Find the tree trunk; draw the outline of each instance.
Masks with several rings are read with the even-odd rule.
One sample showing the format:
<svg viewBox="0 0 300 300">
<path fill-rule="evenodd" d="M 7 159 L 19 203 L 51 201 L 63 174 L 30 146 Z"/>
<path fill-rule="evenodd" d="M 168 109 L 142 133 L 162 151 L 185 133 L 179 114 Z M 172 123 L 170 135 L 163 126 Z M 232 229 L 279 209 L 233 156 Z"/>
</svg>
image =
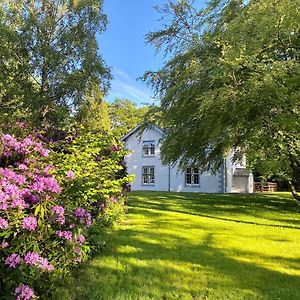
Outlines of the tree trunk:
<svg viewBox="0 0 300 300">
<path fill-rule="evenodd" d="M 291 178 L 288 182 L 290 190 L 293 196 L 296 200 L 300 202 L 300 192 L 299 192 L 296 190 L 300 188 L 300 162 L 298 158 L 293 155 L 289 155 L 290 157 L 290 164 L 292 172 L 292 180 Z"/>
<path fill-rule="evenodd" d="M 288 182 L 290 190 L 293 196 L 296 200 L 300 202 L 300 195 L 296 190 L 296 189 L 291 180 L 288 181 Z"/>
</svg>

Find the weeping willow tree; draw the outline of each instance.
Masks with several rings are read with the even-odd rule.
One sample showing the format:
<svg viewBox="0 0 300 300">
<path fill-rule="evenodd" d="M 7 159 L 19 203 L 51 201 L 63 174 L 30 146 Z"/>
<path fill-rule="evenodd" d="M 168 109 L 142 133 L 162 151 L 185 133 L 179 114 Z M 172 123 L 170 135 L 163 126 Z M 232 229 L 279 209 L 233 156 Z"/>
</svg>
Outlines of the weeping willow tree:
<svg viewBox="0 0 300 300">
<path fill-rule="evenodd" d="M 179 163 L 182 168 L 191 163 L 196 164 L 204 170 L 208 168 L 217 169 L 230 149 L 235 149 L 234 160 L 238 161 L 246 154 L 249 167 L 257 169 L 266 176 L 276 175 L 289 182 L 291 190 L 295 198 L 300 201 L 300 195 L 296 192 L 300 187 L 300 31 L 300 0 L 251 0 L 247 1 L 237 0 L 211 0 L 205 8 L 195 7 L 196 1 L 181 0 L 175 3 L 171 1 L 159 10 L 163 15 L 163 29 L 155 32 L 150 32 L 147 37 L 149 43 L 155 45 L 157 51 L 165 51 L 166 62 L 160 70 L 146 72 L 144 78 L 155 90 L 161 99 L 160 120 L 165 126 L 166 134 L 162 147 L 163 160 L 167 163 Z"/>
</svg>

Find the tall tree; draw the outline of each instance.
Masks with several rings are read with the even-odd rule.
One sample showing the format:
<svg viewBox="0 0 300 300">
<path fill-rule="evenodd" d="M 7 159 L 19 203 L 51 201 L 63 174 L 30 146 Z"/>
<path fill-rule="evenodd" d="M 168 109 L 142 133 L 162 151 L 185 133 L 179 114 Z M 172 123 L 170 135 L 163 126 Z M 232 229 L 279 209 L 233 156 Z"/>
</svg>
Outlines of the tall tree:
<svg viewBox="0 0 300 300">
<path fill-rule="evenodd" d="M 24 99 L 29 93 L 27 92 L 33 88 L 32 83 L 28 80 L 27 71 L 28 66 L 25 61 L 21 61 L 17 58 L 23 56 L 22 49 L 19 49 L 14 42 L 17 38 L 17 33 L 3 23 L 3 12 L 0 8 L 0 84 L 0 128 L 7 127 L 7 121 L 15 116 L 19 118 L 25 117 L 26 113 L 24 110 Z"/>
<path fill-rule="evenodd" d="M 96 84 L 89 89 L 86 96 L 86 100 L 81 106 L 77 114 L 77 120 L 88 130 L 92 132 L 96 132 L 109 133 L 111 132 L 111 127 L 112 127 L 110 118 L 109 113 L 109 105 L 105 102 L 103 98 L 103 94 L 100 89 L 98 85 Z"/>
<path fill-rule="evenodd" d="M 183 167 L 191 163 L 199 165 L 202 169 L 213 168 L 217 169 L 230 149 L 236 149 L 234 160 L 239 160 L 243 155 L 247 155 L 249 166 L 257 168 L 266 175 L 276 174 L 289 181 L 295 199 L 300 200 L 300 196 L 296 191 L 300 186 L 300 103 L 299 99 L 300 93 L 300 0 L 251 0 L 246 2 L 241 0 L 211 0 L 204 9 L 198 10 L 193 5 L 194 1 L 182 0 L 177 3 L 169 2 L 162 10 L 171 22 L 164 24 L 164 30 L 148 33 L 148 41 L 156 45 L 157 49 L 164 49 L 170 60 L 157 72 L 146 72 L 145 77 L 161 97 L 162 118 L 166 128 L 166 136 L 162 148 L 164 162 L 179 163 Z"/>
<path fill-rule="evenodd" d="M 115 101 L 109 105 L 109 113 L 111 120 L 112 124 L 112 128 L 115 134 L 120 137 L 127 133 L 136 126 L 143 121 L 145 115 L 148 110 L 148 107 L 140 107 L 130 100 L 126 99 L 115 99 Z"/>
<path fill-rule="evenodd" d="M 0 39 L 6 41 L 6 45 L 12 45 L 12 50 L 17 49 L 15 53 L 7 53 L 2 58 L 2 63 L 1 67 L 9 65 L 12 60 L 18 66 L 22 76 L 26 81 L 28 88 L 20 97 L 16 95 L 20 101 L 24 102 L 24 106 L 29 108 L 33 113 L 37 124 L 57 123 L 66 117 L 70 111 L 75 111 L 79 104 L 85 101 L 86 91 L 89 86 L 97 82 L 103 91 L 108 89 L 110 74 L 100 55 L 96 38 L 96 33 L 101 33 L 106 29 L 107 17 L 102 13 L 102 0 L 22 0 L 18 1 L 8 0 L 0 3 L 1 19 L 1 27 L 11 30 L 9 35 L 7 30 L 1 30 Z M 11 81 L 18 81 L 23 79 L 18 77 L 14 68 L 11 72 L 7 67 L 7 74 L 1 74 L 0 82 L 4 80 L 4 76 L 10 76 Z M 11 94 L 2 95 L 2 98 L 11 98 Z"/>
</svg>

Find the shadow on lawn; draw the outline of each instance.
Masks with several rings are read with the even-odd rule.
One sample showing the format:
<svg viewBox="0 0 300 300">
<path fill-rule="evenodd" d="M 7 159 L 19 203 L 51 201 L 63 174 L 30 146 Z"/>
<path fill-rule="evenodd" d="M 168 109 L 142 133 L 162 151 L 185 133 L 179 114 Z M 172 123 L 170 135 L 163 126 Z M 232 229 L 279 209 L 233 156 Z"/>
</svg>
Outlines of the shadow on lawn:
<svg viewBox="0 0 300 300">
<path fill-rule="evenodd" d="M 185 239 L 176 238 L 178 242 L 172 250 L 161 245 L 149 243 L 136 238 L 142 232 L 128 229 L 121 231 L 122 239 L 118 238 L 113 246 L 116 250 L 121 246 L 138 248 L 139 251 L 132 253 L 126 253 L 113 250 L 106 254 L 115 258 L 121 264 L 127 267 L 123 270 L 114 270 L 108 266 L 104 268 L 89 266 L 90 269 L 94 269 L 95 274 L 101 274 L 100 278 L 91 278 L 85 282 L 87 294 L 82 294 L 78 299 L 123 299 L 139 299 L 146 296 L 150 299 L 180 299 L 184 295 L 190 295 L 190 299 L 204 299 L 208 296 L 213 299 L 300 299 L 298 290 L 300 277 L 286 274 L 251 263 L 240 261 L 229 256 L 213 245 L 213 235 L 209 233 L 200 245 L 191 244 Z M 196 271 L 202 276 L 203 287 L 192 283 L 182 284 L 190 274 Z M 102 287 L 99 291 L 95 287 L 101 285 L 112 285 L 110 294 L 106 294 Z M 285 259 L 285 263 L 295 267 L 299 266 L 299 260 L 293 260 Z M 161 290 L 161 298 L 152 293 L 152 289 Z M 188 264 L 188 271 L 180 270 L 181 264 Z M 236 298 L 230 298 L 235 292 Z M 174 263 L 169 267 L 168 262 Z M 282 259 L 280 256 L 273 259 Z M 217 286 L 218 292 L 214 294 Z M 148 234 L 152 236 L 153 232 Z"/>
<path fill-rule="evenodd" d="M 300 227 L 299 227 L 292 225 L 275 224 L 271 224 L 256 222 L 241 220 L 230 218 L 221 217 L 200 213 L 193 213 L 182 210 L 168 209 L 168 212 L 182 213 L 194 216 L 198 216 L 206 218 L 214 219 L 219 220 L 232 222 L 246 224 L 264 226 L 271 227 L 275 227 L 287 228 L 291 229 L 300 230 Z M 296 225 L 300 225 L 300 220 L 280 219 L 279 222 L 286 221 L 292 223 Z M 138 206 L 142 209 L 143 209 L 147 210 L 146 206 Z M 153 209 L 162 210 L 159 208 L 151 208 Z"/>
<path fill-rule="evenodd" d="M 295 229 L 300 229 L 300 206 L 286 194 L 225 194 L 211 194 L 185 193 L 185 195 L 178 193 L 162 193 L 158 196 L 155 192 L 143 192 L 143 197 L 133 194 L 128 206 L 139 207 L 146 209 L 154 209 L 172 212 L 184 213 L 192 215 L 240 223 L 262 225 L 273 227 L 279 227 Z M 292 215 L 292 218 L 287 218 L 286 214 Z M 265 220 L 270 221 L 269 223 L 263 222 Z"/>
<path fill-rule="evenodd" d="M 80 294 L 76 295 L 75 299 L 125 299 L 208 299 L 282 299 L 300 299 L 299 286 L 300 276 L 283 273 L 270 268 L 267 264 L 257 264 L 245 261 L 254 255 L 267 262 L 274 261 L 278 264 L 284 265 L 285 269 L 299 271 L 300 259 L 296 258 L 285 258 L 277 256 L 262 256 L 253 252 L 239 251 L 234 253 L 219 249 L 214 241 L 214 235 L 205 225 L 194 224 L 193 229 L 207 232 L 204 238 L 197 243 L 189 238 L 184 238 L 177 235 L 163 232 L 157 233 L 163 222 L 167 228 L 169 219 L 163 212 L 182 212 L 187 214 L 250 224 L 254 223 L 245 221 L 235 220 L 214 216 L 225 212 L 254 215 L 249 208 L 255 206 L 262 210 L 270 210 L 276 212 L 282 209 L 296 213 L 297 207 L 289 198 L 280 198 L 280 203 L 272 202 L 277 196 L 266 199 L 240 196 L 234 200 L 235 205 L 240 206 L 235 209 L 227 202 L 230 195 L 205 195 L 199 200 L 196 195 L 191 195 L 187 198 L 180 195 L 173 194 L 164 196 L 147 195 L 141 199 L 133 194 L 130 204 L 130 214 L 133 220 L 141 218 L 145 220 L 142 226 L 129 225 L 108 235 L 108 247 L 97 260 L 111 258 L 116 264 L 100 266 L 91 263 L 76 280 L 81 284 Z M 292 226 L 284 225 L 280 227 L 290 228 Z M 276 227 L 269 224 L 259 224 Z M 183 223 L 182 229 L 186 230 Z M 258 211 L 257 216 L 262 214 Z"/>
<path fill-rule="evenodd" d="M 250 212 L 251 213 L 254 208 L 271 211 L 276 211 L 299 212 L 300 208 L 296 201 L 287 193 L 259 194 L 261 193 L 247 194 L 212 194 L 190 193 L 182 193 L 162 192 L 158 193 L 154 192 L 142 192 L 142 196 L 140 192 L 132 192 L 131 198 L 134 203 L 138 203 L 139 198 L 143 200 L 143 202 L 150 203 L 156 200 L 161 204 L 166 200 L 166 204 L 173 204 L 188 205 L 192 208 L 196 207 L 209 205 L 210 207 L 217 208 L 231 212 Z"/>
</svg>

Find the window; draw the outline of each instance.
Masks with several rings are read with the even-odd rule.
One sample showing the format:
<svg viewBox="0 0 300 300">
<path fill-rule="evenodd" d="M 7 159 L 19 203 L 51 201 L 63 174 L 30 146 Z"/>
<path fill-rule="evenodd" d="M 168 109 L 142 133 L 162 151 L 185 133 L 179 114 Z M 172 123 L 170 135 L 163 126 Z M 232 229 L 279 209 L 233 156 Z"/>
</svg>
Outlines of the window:
<svg viewBox="0 0 300 300">
<path fill-rule="evenodd" d="M 154 156 L 155 154 L 155 141 L 143 141 L 143 156 Z"/>
<path fill-rule="evenodd" d="M 155 181 L 154 166 L 146 166 L 142 168 L 142 184 L 145 185 L 154 185 Z"/>
<path fill-rule="evenodd" d="M 199 169 L 197 168 L 187 168 L 186 171 L 186 185 L 195 185 L 199 186 Z"/>
</svg>

